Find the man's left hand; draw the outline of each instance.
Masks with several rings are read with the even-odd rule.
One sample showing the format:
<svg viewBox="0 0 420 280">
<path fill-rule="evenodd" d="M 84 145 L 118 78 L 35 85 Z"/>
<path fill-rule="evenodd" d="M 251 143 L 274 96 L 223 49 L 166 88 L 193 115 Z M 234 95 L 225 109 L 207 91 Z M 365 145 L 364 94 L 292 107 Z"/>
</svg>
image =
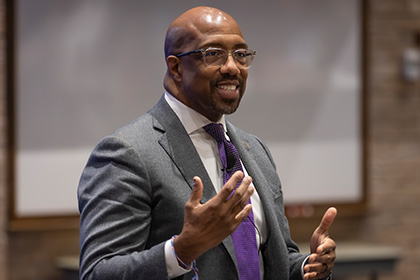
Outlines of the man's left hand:
<svg viewBox="0 0 420 280">
<path fill-rule="evenodd" d="M 311 254 L 308 260 L 308 264 L 305 265 L 304 270 L 304 279 L 309 280 L 322 279 L 327 277 L 331 272 L 334 266 L 334 262 L 336 257 L 335 248 L 336 250 L 336 244 L 334 240 L 329 237 L 328 232 L 329 228 L 333 222 L 337 214 L 337 210 L 333 207 L 332 207 L 327 210 L 322 219 L 320 225 L 316 229 L 313 234 L 311 238 L 310 245 Z"/>
</svg>

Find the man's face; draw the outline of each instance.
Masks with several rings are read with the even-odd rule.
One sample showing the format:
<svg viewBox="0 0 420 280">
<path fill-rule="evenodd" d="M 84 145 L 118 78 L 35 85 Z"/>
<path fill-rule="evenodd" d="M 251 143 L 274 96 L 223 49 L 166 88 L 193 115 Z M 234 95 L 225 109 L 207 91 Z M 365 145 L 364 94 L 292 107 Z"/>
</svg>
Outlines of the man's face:
<svg viewBox="0 0 420 280">
<path fill-rule="evenodd" d="M 237 66 L 232 56 L 229 55 L 224 65 L 220 67 L 214 66 L 209 66 L 204 63 L 202 54 L 198 53 L 180 57 L 180 65 L 182 73 L 182 78 L 181 93 L 183 101 L 186 105 L 200 113 L 212 121 L 218 121 L 223 114 L 230 114 L 236 111 L 246 88 L 246 82 L 248 70 Z M 216 31 L 201 34 L 193 45 L 195 45 L 193 49 L 187 51 L 198 49 L 205 49 L 209 47 L 221 48 L 229 52 L 237 49 L 248 48 L 239 30 L 239 32 L 234 28 L 220 28 Z"/>
</svg>

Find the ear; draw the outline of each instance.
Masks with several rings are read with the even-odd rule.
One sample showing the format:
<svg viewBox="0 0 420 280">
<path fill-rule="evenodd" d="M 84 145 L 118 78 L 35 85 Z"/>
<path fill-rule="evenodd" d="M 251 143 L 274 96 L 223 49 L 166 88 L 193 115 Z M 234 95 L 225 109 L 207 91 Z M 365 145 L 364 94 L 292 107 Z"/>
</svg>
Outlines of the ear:
<svg viewBox="0 0 420 280">
<path fill-rule="evenodd" d="M 182 78 L 182 69 L 179 58 L 173 55 L 171 55 L 166 58 L 166 62 L 168 70 L 168 71 L 174 80 L 178 82 L 181 82 Z"/>
</svg>

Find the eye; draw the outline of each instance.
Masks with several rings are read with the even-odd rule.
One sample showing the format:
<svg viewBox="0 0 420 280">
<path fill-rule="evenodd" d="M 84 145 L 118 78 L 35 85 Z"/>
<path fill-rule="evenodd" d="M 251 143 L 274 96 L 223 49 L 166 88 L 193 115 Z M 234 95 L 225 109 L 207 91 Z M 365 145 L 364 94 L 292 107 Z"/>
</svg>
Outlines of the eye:
<svg viewBox="0 0 420 280">
<path fill-rule="evenodd" d="M 245 58 L 251 54 L 250 51 L 243 49 L 239 49 L 240 50 L 236 50 L 234 53 L 235 56 L 239 58 Z"/>
<path fill-rule="evenodd" d="M 224 52 L 223 50 L 215 49 L 208 49 L 207 51 L 206 49 L 205 56 L 208 57 L 217 57 L 224 56 Z"/>
</svg>

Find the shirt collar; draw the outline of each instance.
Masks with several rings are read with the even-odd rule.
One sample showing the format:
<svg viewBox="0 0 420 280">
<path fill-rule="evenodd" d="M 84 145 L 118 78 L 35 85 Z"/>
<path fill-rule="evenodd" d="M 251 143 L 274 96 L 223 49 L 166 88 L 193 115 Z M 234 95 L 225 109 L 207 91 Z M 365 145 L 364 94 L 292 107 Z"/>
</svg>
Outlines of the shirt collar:
<svg viewBox="0 0 420 280">
<path fill-rule="evenodd" d="M 165 99 L 169 105 L 174 111 L 178 117 L 185 128 L 188 134 L 192 133 L 206 125 L 213 122 L 208 119 L 196 111 L 190 108 L 178 100 L 173 95 L 166 91 L 165 94 Z M 221 123 L 223 126 L 226 133 L 226 128 L 225 115 L 221 115 L 223 116 L 215 123 Z"/>
</svg>

